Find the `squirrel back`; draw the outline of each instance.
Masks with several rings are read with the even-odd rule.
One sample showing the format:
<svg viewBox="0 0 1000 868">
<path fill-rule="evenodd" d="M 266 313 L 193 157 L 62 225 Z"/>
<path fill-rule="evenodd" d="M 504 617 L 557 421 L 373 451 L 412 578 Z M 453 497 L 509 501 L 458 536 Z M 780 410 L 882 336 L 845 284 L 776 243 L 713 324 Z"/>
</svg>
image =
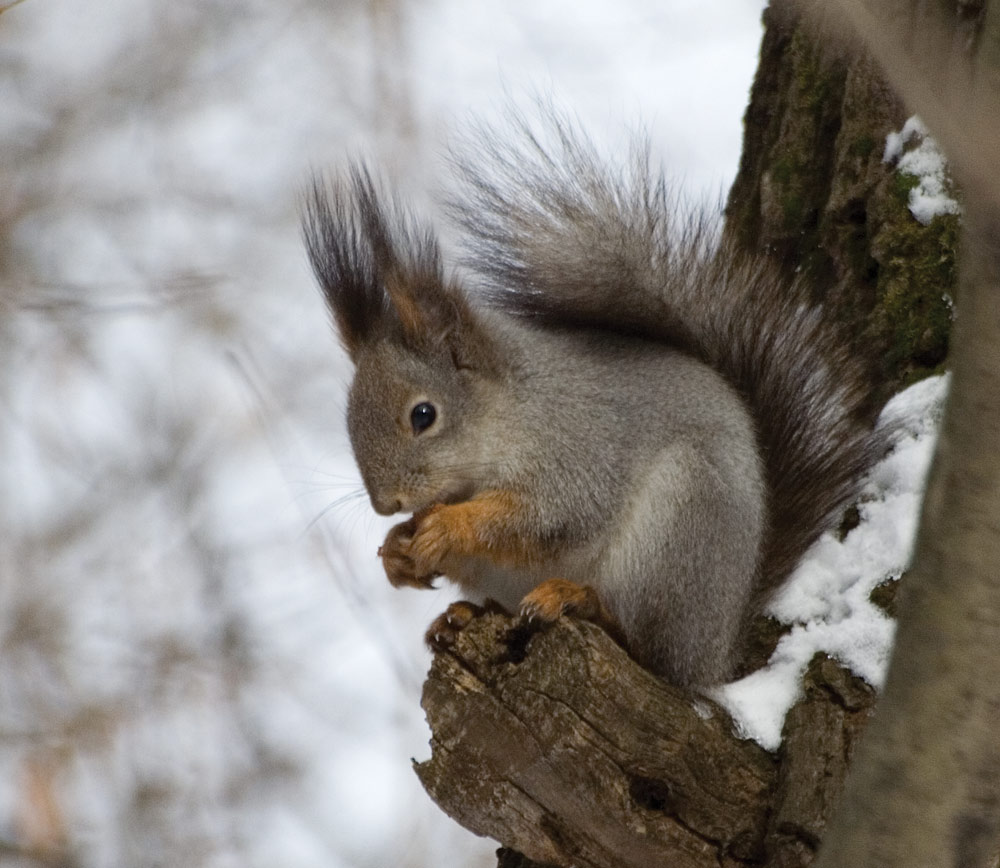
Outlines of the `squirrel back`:
<svg viewBox="0 0 1000 868">
<path fill-rule="evenodd" d="M 466 189 L 451 205 L 467 241 L 464 279 L 446 274 L 434 234 L 383 193 L 361 166 L 329 187 L 317 180 L 306 203 L 306 246 L 341 339 L 357 369 L 347 405 L 350 440 L 373 505 L 381 514 L 413 513 L 390 531 L 379 553 L 392 584 L 428 587 L 438 574 L 457 580 L 472 597 L 493 599 L 544 620 L 569 612 L 600 622 L 640 661 L 677 684 L 718 682 L 732 674 L 747 619 L 857 494 L 859 478 L 881 452 L 884 439 L 863 422 L 869 399 L 866 372 L 834 325 L 809 299 L 805 286 L 783 282 L 769 265 L 719 245 L 706 218 L 672 219 L 678 208 L 639 150 L 623 172 L 606 168 L 588 143 L 552 114 L 544 118 L 556 146 L 549 151 L 523 121 L 514 139 L 486 131 L 475 141 L 475 157 L 456 160 Z M 432 626 L 428 639 L 437 642 L 462 619 L 450 612 Z"/>
<path fill-rule="evenodd" d="M 490 305 L 509 314 L 554 327 L 592 328 L 661 341 L 691 354 L 724 375 L 749 405 L 764 463 L 768 522 L 758 586 L 761 597 L 781 583 L 820 534 L 836 526 L 859 493 L 859 479 L 887 450 L 888 432 L 873 430 L 873 365 L 857 355 L 835 318 L 814 301 L 804 280 L 789 282 L 765 256 L 751 256 L 720 240 L 715 222 L 702 211 L 692 211 L 676 199 L 666 181 L 651 170 L 647 146 L 638 142 L 622 170 L 604 165 L 592 144 L 554 111 L 543 112 L 543 133 L 556 144 L 549 149 L 524 117 L 511 115 L 515 137 L 483 133 L 456 162 L 467 195 L 451 200 L 451 211 L 465 231 L 466 265 L 480 278 L 479 293 Z"/>
</svg>

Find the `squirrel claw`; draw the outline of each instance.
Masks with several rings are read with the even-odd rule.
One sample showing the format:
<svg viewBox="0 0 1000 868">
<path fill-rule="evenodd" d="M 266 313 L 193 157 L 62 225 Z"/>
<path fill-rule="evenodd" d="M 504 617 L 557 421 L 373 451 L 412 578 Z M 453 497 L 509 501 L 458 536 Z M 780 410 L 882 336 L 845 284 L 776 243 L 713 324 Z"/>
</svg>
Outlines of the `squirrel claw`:
<svg viewBox="0 0 1000 868">
<path fill-rule="evenodd" d="M 449 605 L 445 612 L 438 616 L 431 624 L 425 634 L 425 643 L 435 652 L 444 651 L 451 647 L 457 639 L 459 633 L 474 619 L 485 613 L 487 609 L 466 601 L 459 601 Z"/>
<path fill-rule="evenodd" d="M 498 614 L 509 615 L 506 609 L 494 600 L 487 598 L 481 606 L 467 601 L 458 601 L 449 605 L 447 609 L 432 622 L 425 634 L 425 643 L 435 652 L 445 651 L 455 643 L 459 633 L 463 630 L 475 619 L 486 614 Z"/>
<path fill-rule="evenodd" d="M 605 607 L 594 588 L 563 579 L 555 578 L 542 582 L 521 600 L 520 614 L 530 628 L 534 629 L 544 624 L 555 622 L 560 616 L 565 615 L 594 623 L 607 632 L 615 642 L 628 650 L 628 645 L 620 625 Z"/>
<path fill-rule="evenodd" d="M 564 579 L 555 578 L 544 581 L 525 596 L 520 603 L 520 614 L 530 625 L 536 621 L 545 622 L 553 622 L 563 614 L 572 615 L 587 620 L 594 620 L 601 611 L 601 605 L 596 593 L 591 587 L 577 584 Z"/>
</svg>

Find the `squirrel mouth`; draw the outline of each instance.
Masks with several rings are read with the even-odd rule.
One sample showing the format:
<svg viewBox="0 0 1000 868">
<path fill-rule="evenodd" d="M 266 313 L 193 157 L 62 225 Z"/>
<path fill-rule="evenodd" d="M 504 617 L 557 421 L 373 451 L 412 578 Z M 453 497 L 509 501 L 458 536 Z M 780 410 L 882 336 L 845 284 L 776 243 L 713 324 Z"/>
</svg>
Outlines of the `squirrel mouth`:
<svg viewBox="0 0 1000 868">
<path fill-rule="evenodd" d="M 425 513 L 433 507 L 443 505 L 451 505 L 464 502 L 472 498 L 476 492 L 475 486 L 470 482 L 465 482 L 458 485 L 443 489 L 425 497 L 413 500 L 408 503 L 404 503 L 403 510 L 411 512 L 415 516 Z"/>
<path fill-rule="evenodd" d="M 424 513 L 433 506 L 459 503 L 469 499 L 475 491 L 470 486 L 464 485 L 459 488 L 446 489 L 423 497 L 408 496 L 404 494 L 392 494 L 384 496 L 371 496 L 371 503 L 376 513 L 383 516 L 389 516 L 401 513 L 410 513 L 415 514 Z"/>
<path fill-rule="evenodd" d="M 387 499 L 377 498 L 373 496 L 371 499 L 372 507 L 378 515 L 385 516 L 390 516 L 403 511 L 403 504 L 398 498 L 394 499 Z"/>
</svg>

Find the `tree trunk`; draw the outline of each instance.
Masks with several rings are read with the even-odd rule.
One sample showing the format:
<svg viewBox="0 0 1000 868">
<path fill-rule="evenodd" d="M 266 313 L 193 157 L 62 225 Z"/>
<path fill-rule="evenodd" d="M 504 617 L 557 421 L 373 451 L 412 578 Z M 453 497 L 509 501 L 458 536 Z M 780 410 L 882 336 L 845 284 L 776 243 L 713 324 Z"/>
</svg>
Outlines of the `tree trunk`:
<svg viewBox="0 0 1000 868">
<path fill-rule="evenodd" d="M 725 234 L 750 252 L 770 254 L 788 274 L 806 271 L 817 296 L 838 311 L 868 357 L 873 344 L 884 365 L 877 375 L 884 383 L 876 405 L 901 387 L 939 369 L 946 358 L 956 277 L 957 215 L 941 216 L 925 226 L 914 219 L 907 205 L 915 177 L 901 174 L 883 160 L 887 134 L 901 129 L 909 113 L 873 60 L 829 20 L 802 19 L 793 0 L 774 0 L 764 12 L 765 30 L 756 77 L 744 121 L 745 138 L 739 171 L 728 196 Z"/>
<path fill-rule="evenodd" d="M 935 16 L 918 18 L 916 6 L 908 29 L 882 27 L 874 47 L 894 75 L 911 90 L 913 102 L 935 128 L 967 190 L 959 300 L 952 358 L 953 382 L 924 506 L 915 559 L 901 605 L 899 632 L 884 696 L 819 863 L 822 868 L 880 866 L 986 866 L 995 863 L 1000 838 L 1000 492 L 1000 186 L 995 175 L 1000 158 L 1000 3 L 979 5 L 983 27 L 974 40 L 956 46 L 950 38 L 951 22 Z M 926 29 L 916 57 L 899 37 Z M 927 55 L 936 59 L 933 79 L 922 73 Z M 942 87 L 940 70 L 949 70 Z"/>
</svg>

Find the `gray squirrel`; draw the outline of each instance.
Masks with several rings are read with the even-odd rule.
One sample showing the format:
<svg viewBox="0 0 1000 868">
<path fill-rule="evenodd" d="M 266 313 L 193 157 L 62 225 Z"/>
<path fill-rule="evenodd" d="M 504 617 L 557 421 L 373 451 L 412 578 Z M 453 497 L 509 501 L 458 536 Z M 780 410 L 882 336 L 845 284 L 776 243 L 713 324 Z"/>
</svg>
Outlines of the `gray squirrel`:
<svg viewBox="0 0 1000 868">
<path fill-rule="evenodd" d="M 464 192 L 451 204 L 467 250 L 461 276 L 446 271 L 434 231 L 416 220 L 358 164 L 332 184 L 317 177 L 306 199 L 303 224 L 307 250 L 340 338 L 356 369 L 346 412 L 352 448 L 374 508 L 380 515 L 413 514 L 391 530 L 379 552 L 391 583 L 425 588 L 443 574 L 479 603 L 488 599 L 544 622 L 568 613 L 600 623 L 641 663 L 676 685 L 710 685 L 733 676 L 748 620 L 857 495 L 860 478 L 884 449 L 885 437 L 864 422 L 871 392 L 866 368 L 801 282 L 782 280 L 772 265 L 723 245 L 706 218 L 684 215 L 640 147 L 622 171 L 607 167 L 584 136 L 553 114 L 542 119 L 553 145 L 546 145 L 528 122 L 515 122 L 513 135 L 482 131 L 467 155 L 455 159 Z M 479 610 L 472 604 L 455 604 L 430 627 L 427 641 L 444 643 Z"/>
</svg>

